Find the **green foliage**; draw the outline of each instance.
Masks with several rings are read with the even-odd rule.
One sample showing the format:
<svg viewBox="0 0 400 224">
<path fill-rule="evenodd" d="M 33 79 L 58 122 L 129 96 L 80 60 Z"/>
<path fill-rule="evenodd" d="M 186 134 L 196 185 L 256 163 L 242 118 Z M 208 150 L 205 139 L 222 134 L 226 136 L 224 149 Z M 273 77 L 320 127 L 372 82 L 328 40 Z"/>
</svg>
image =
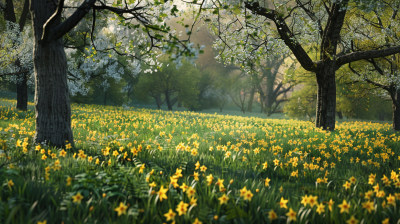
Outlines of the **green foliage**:
<svg viewBox="0 0 400 224">
<path fill-rule="evenodd" d="M 34 115 L 33 111 L 19 112 L 12 108 L 13 101 L 2 99 L 0 107 L 0 155 L 0 223 L 35 223 L 45 220 L 49 223 L 162 223 L 167 221 L 165 215 L 171 209 L 174 213 L 180 202 L 189 203 L 193 198 L 197 200 L 184 214 L 175 216 L 176 223 L 192 223 L 196 218 L 205 223 L 270 223 L 267 213 L 274 211 L 280 217 L 273 222 L 288 222 L 287 213 L 290 207 L 296 212 L 297 221 L 304 223 L 345 223 L 352 216 L 365 223 L 379 223 L 388 217 L 391 221 L 400 219 L 399 207 L 387 203 L 389 195 L 398 195 L 399 174 L 398 169 L 400 165 L 395 149 L 399 147 L 400 135 L 392 131 L 389 124 L 346 122 L 339 124 L 336 132 L 328 132 L 315 128 L 311 122 L 288 120 L 278 120 L 215 115 L 190 112 L 174 112 L 103 106 L 73 105 L 73 125 L 77 148 L 58 149 L 42 145 L 38 147 L 33 145 Z M 378 197 L 374 192 L 371 198 L 375 208 L 370 214 L 363 206 L 366 195 L 378 183 L 386 197 Z M 317 204 L 325 205 L 325 209 L 320 215 L 316 210 L 316 205 L 304 205 L 301 200 L 308 195 L 317 196 Z M 344 199 L 351 204 L 349 214 L 340 212 L 339 206 Z M 162 185 L 168 198 L 161 201 L 158 193 Z M 245 187 L 253 195 L 248 201 L 241 193 Z M 125 213 L 119 215 L 115 210 L 122 204 L 127 206 Z M 278 205 L 281 198 L 288 199 L 287 209 Z M 194 196 L 189 198 L 185 186 L 195 189 Z M 219 199 L 225 193 L 229 198 L 226 204 L 220 204 Z M 178 186 L 174 188 L 171 179 L 178 176 Z M 211 173 L 214 178 L 211 184 L 207 184 L 207 178 Z M 332 210 L 327 208 L 330 198 L 334 202 Z M 371 174 L 376 175 L 373 185 L 369 184 Z M 352 180 L 351 188 L 347 189 L 343 185 Z M 79 194 L 83 197 L 80 201 L 73 199 Z M 271 179 L 269 185 L 265 186 L 265 178 Z M 194 172 L 199 173 L 199 179 L 195 181 Z M 197 168 L 197 162 L 208 169 Z M 388 185 L 385 176 L 391 181 Z M 218 179 L 224 188 L 217 184 Z"/>
<path fill-rule="evenodd" d="M 290 117 L 303 119 L 305 118 L 309 120 L 313 120 L 315 116 L 315 111 L 317 96 L 317 87 L 315 82 L 310 81 L 297 86 L 298 89 L 294 91 L 292 95 L 289 99 L 285 104 L 283 109 L 286 114 Z"/>
<path fill-rule="evenodd" d="M 336 99 L 336 111 L 348 118 L 375 120 L 390 120 L 391 116 L 391 105 L 390 100 L 386 97 L 382 91 L 373 89 L 369 84 L 362 82 L 352 80 L 350 73 L 347 68 L 343 68 L 338 72 L 338 76 L 336 80 L 337 86 L 336 90 L 337 94 Z M 300 84 L 295 89 L 295 90 L 289 99 L 285 104 L 284 111 L 289 117 L 304 119 L 313 120 L 315 116 L 315 109 L 317 97 L 317 86 L 314 80 L 315 77 L 307 75 L 300 71 L 299 71 L 294 76 Z"/>
<path fill-rule="evenodd" d="M 194 65 L 186 61 L 178 66 L 174 63 L 170 61 L 164 60 L 163 65 L 158 71 L 150 73 L 141 73 L 139 76 L 138 81 L 134 88 L 134 95 L 138 100 L 147 101 L 150 97 L 157 100 L 158 97 L 161 101 L 165 101 L 165 94 L 169 94 L 169 96 L 173 102 L 173 104 L 178 103 L 184 107 L 193 110 L 199 109 L 199 82 L 201 78 L 201 73 Z"/>
<path fill-rule="evenodd" d="M 89 90 L 87 94 L 83 95 L 79 93 L 75 96 L 71 97 L 72 101 L 78 103 L 85 103 L 94 104 L 111 105 L 120 106 L 127 102 L 126 95 L 124 88 L 126 85 L 125 81 L 122 79 L 118 81 L 112 78 L 105 78 L 101 77 L 92 78 L 86 85 Z M 106 87 L 101 84 L 103 83 L 107 83 Z"/>
</svg>

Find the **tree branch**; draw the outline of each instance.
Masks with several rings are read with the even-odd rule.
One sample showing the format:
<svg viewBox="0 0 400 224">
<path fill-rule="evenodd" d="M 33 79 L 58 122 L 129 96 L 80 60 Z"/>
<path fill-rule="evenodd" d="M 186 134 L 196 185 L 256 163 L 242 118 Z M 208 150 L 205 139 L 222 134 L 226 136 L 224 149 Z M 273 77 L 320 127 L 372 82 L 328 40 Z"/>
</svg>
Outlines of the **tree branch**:
<svg viewBox="0 0 400 224">
<path fill-rule="evenodd" d="M 55 40 L 59 39 L 67 33 L 76 26 L 79 22 L 90 10 L 94 5 L 96 1 L 97 0 L 85 0 L 78 8 L 74 13 L 63 22 L 58 25 L 52 29 L 50 29 L 46 28 L 50 25 L 52 18 L 56 18 L 55 14 L 56 15 L 58 11 L 58 8 L 54 15 L 45 23 L 42 37 L 42 41 L 47 40 L 45 41 Z M 59 0 L 63 2 L 65 0 Z"/>
<path fill-rule="evenodd" d="M 25 0 L 22 13 L 21 14 L 19 21 L 20 32 L 24 31 L 23 30 L 24 25 L 25 26 L 26 21 L 28 17 L 29 11 L 29 0 Z"/>
<path fill-rule="evenodd" d="M 302 8 L 305 13 L 309 16 L 309 18 L 318 24 L 318 27 L 320 35 L 323 36 L 324 31 L 322 27 L 321 20 L 317 18 L 316 14 L 307 8 L 306 7 L 307 4 L 311 4 L 311 1 L 308 2 L 303 4 L 303 3 L 300 2 L 300 0 L 296 0 L 297 4 L 301 8 Z"/>
<path fill-rule="evenodd" d="M 362 79 L 366 81 L 366 82 L 375 86 L 383 89 L 389 91 L 390 87 L 385 85 L 383 85 L 374 81 L 371 80 L 365 77 L 354 69 L 351 65 L 351 63 L 349 63 L 349 68 L 352 72 L 358 76 L 364 78 Z"/>
<path fill-rule="evenodd" d="M 322 37 L 321 52 L 321 60 L 332 58 L 336 53 L 337 44 L 340 38 L 340 32 L 343 26 L 344 21 L 346 13 L 346 9 L 342 9 L 348 5 L 349 0 L 345 0 L 335 3 L 331 7 L 328 20 Z"/>
<path fill-rule="evenodd" d="M 360 51 L 354 52 L 338 57 L 336 62 L 337 68 L 337 69 L 341 67 L 342 65 L 361 60 L 366 59 L 370 59 L 374 58 L 385 57 L 393 54 L 400 53 L 400 46 L 395 46 L 393 47 L 389 47 L 384 49 L 378 50 L 374 50 Z"/>
<path fill-rule="evenodd" d="M 14 5 L 12 0 L 6 0 L 6 2 L 4 10 L 4 18 L 6 21 L 10 21 L 11 22 L 16 23 L 16 18 L 14 9 Z"/>
<path fill-rule="evenodd" d="M 48 41 L 50 34 L 52 34 L 52 32 L 50 32 L 51 26 L 58 20 L 56 19 L 60 19 L 62 11 L 63 11 L 64 4 L 64 0 L 59 0 L 58 5 L 56 10 L 50 18 L 44 23 L 43 28 L 43 32 L 42 34 L 41 41 L 45 42 Z"/>
<path fill-rule="evenodd" d="M 373 58 L 369 60 L 368 60 L 374 67 L 377 72 L 381 75 L 384 75 L 384 71 L 382 69 L 376 62 Z"/>
<path fill-rule="evenodd" d="M 280 97 L 279 96 L 286 93 L 292 89 L 294 87 L 292 85 L 288 86 L 290 87 L 284 88 L 278 92 L 277 91 L 276 97 Z"/>
<path fill-rule="evenodd" d="M 29 70 L 22 70 L 22 71 L 11 73 L 7 73 L 1 74 L 0 72 L 0 76 L 10 76 L 24 74 L 29 72 Z"/>
<path fill-rule="evenodd" d="M 280 82 L 276 87 L 273 92 L 273 95 L 275 99 L 278 95 L 277 94 L 282 87 L 283 86 L 283 82 Z"/>
<path fill-rule="evenodd" d="M 317 67 L 315 62 L 312 61 L 312 60 L 303 48 L 300 43 L 296 40 L 294 35 L 284 20 L 281 15 L 280 15 L 274 10 L 268 9 L 260 6 L 258 2 L 254 2 L 246 1 L 245 3 L 245 7 L 250 10 L 255 14 L 262 16 L 271 20 L 275 23 L 278 32 L 281 38 L 290 49 L 305 70 L 315 72 Z"/>
</svg>

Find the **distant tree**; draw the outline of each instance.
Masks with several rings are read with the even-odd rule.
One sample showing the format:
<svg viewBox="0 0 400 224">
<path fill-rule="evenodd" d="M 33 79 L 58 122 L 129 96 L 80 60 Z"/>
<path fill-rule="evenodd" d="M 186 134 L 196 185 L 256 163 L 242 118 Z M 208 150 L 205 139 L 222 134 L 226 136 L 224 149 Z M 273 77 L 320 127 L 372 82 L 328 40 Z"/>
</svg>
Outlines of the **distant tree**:
<svg viewBox="0 0 400 224">
<path fill-rule="evenodd" d="M 253 100 L 252 97 L 251 93 L 253 88 L 252 87 L 249 75 L 242 72 L 233 72 L 225 76 L 225 85 L 230 87 L 228 93 L 228 95 L 233 103 L 239 108 L 242 113 L 245 113 L 247 110 L 248 103 Z"/>
<path fill-rule="evenodd" d="M 147 101 L 150 96 L 153 99 L 156 104 L 158 109 L 161 109 L 161 107 L 164 103 L 162 88 L 159 81 L 157 75 L 159 74 L 155 72 L 150 74 L 145 74 L 141 73 L 138 77 L 138 81 L 133 88 L 133 97 L 138 99 L 142 101 Z"/>
<path fill-rule="evenodd" d="M 267 58 L 264 63 L 259 65 L 259 71 L 252 73 L 254 78 L 257 89 L 260 96 L 261 111 L 269 116 L 274 113 L 276 113 L 283 102 L 287 101 L 287 93 L 292 89 L 295 84 L 293 80 L 292 80 L 283 73 L 278 70 L 282 69 L 289 70 L 288 68 L 285 68 L 284 62 L 286 58 L 283 56 L 279 57 L 275 57 Z M 293 68 L 289 71 L 293 72 Z"/>
<path fill-rule="evenodd" d="M 293 54 L 304 69 L 315 74 L 318 89 L 317 94 L 316 115 L 315 126 L 330 130 L 335 130 L 336 98 L 336 71 L 344 65 L 357 61 L 393 55 L 400 52 L 400 45 L 396 42 L 392 42 L 378 46 L 374 49 L 364 48 L 354 51 L 350 51 L 350 42 L 364 37 L 347 29 L 352 22 L 350 18 L 355 9 L 366 15 L 372 10 L 376 10 L 381 15 L 387 13 L 379 7 L 380 1 L 360 0 L 329 0 L 325 1 L 303 0 L 284 1 L 278 0 L 266 1 L 237 1 L 233 3 L 229 1 L 212 1 L 215 7 L 211 7 L 209 20 L 219 24 L 213 27 L 219 38 L 220 49 L 232 51 L 233 60 L 241 57 L 250 58 L 254 55 L 261 54 L 268 58 L 268 52 L 276 52 L 276 48 L 270 48 L 270 46 L 283 44 Z M 357 23 L 353 26 L 360 29 L 364 27 L 368 29 L 372 27 L 369 23 Z"/>
<path fill-rule="evenodd" d="M 26 35 L 28 32 L 25 27 L 29 12 L 29 0 L 17 1 L 9 0 L 5 0 L 5 4 L 0 7 L 0 13 L 2 10 L 5 22 L 3 32 L 0 38 L 0 44 L 2 49 L 0 51 L 0 75 L 3 76 L 15 76 L 16 85 L 17 99 L 17 103 L 16 108 L 20 110 L 27 110 L 28 96 L 28 77 L 32 70 L 32 55 L 31 51 L 32 47 L 29 41 L 31 38 L 24 36 L 24 30 Z M 19 16 L 17 21 L 18 14 Z"/>
<path fill-rule="evenodd" d="M 198 107 L 194 109 L 199 110 L 211 108 L 217 106 L 216 101 L 212 94 L 213 83 L 214 79 L 215 71 L 207 69 L 203 69 L 201 70 L 199 69 L 200 74 L 200 78 L 198 84 L 197 83 L 198 95 Z"/>
<path fill-rule="evenodd" d="M 178 66 L 171 61 L 166 61 L 164 60 L 162 65 L 159 70 L 149 73 L 144 73 L 140 74 L 138 82 L 135 87 L 135 94 L 138 98 L 143 100 L 149 97 L 153 98 L 157 105 L 158 109 L 160 109 L 162 104 L 166 103 L 168 110 L 172 110 L 174 105 L 178 103 L 189 109 L 196 109 L 198 106 L 198 85 L 200 78 L 200 72 L 194 65 L 188 62 L 184 62 Z"/>
</svg>

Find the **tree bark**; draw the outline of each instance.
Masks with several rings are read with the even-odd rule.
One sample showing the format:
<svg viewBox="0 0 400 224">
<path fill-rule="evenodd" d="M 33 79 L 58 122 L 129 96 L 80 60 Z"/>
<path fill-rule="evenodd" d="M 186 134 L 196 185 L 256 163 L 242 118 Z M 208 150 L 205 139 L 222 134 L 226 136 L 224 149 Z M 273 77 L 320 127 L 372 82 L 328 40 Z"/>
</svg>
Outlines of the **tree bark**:
<svg viewBox="0 0 400 224">
<path fill-rule="evenodd" d="M 155 95 L 157 96 L 154 96 L 155 101 L 158 109 L 161 109 L 162 102 L 161 97 L 160 95 Z"/>
<path fill-rule="evenodd" d="M 27 85 L 27 75 L 24 71 L 24 73 L 17 75 L 16 91 L 17 93 L 17 104 L 16 109 L 25 111 L 26 109 L 27 111 L 28 96 Z M 6 0 L 6 6 L 4 12 L 4 16 L 5 20 L 15 23 L 17 23 L 13 1 L 14 0 Z M 23 10 L 20 17 L 19 22 L 19 31 L 22 32 L 25 25 L 26 20 L 28 13 L 28 7 L 29 3 L 28 0 L 25 0 L 24 3 Z M 22 70 L 21 66 L 21 62 L 18 58 L 15 62 L 16 67 L 21 71 Z"/>
<path fill-rule="evenodd" d="M 27 73 L 22 73 L 24 74 L 17 75 L 17 82 L 16 86 L 17 94 L 17 103 L 16 108 L 19 110 L 25 111 L 27 110 L 28 98 L 28 92 L 27 79 L 28 81 Z"/>
<path fill-rule="evenodd" d="M 393 129 L 396 131 L 400 131 L 400 89 L 395 90 L 395 93 L 391 94 L 392 95 L 392 99 L 393 115 Z"/>
<path fill-rule="evenodd" d="M 170 97 L 169 91 L 165 91 L 164 94 L 165 94 L 165 98 L 168 110 L 172 111 L 172 105 Z"/>
<path fill-rule="evenodd" d="M 316 73 L 316 77 L 318 86 L 317 100 L 316 117 L 316 127 L 319 127 L 325 130 L 335 130 L 335 123 L 336 101 L 336 90 L 335 69 L 335 65 L 334 61 L 328 61 L 320 64 Z"/>
<path fill-rule="evenodd" d="M 264 113 L 264 100 L 265 96 L 264 98 L 263 94 L 259 93 L 260 95 L 260 113 Z"/>
<path fill-rule="evenodd" d="M 266 83 L 265 84 L 266 88 L 265 93 L 265 112 L 269 117 L 272 113 L 272 107 L 276 99 L 274 96 L 274 85 L 276 74 L 275 75 L 270 71 L 266 71 L 267 74 L 265 75 L 266 79 Z"/>
<path fill-rule="evenodd" d="M 104 94 L 103 99 L 103 105 L 107 105 L 107 91 L 108 90 L 104 89 L 103 94 Z"/>
<path fill-rule="evenodd" d="M 247 110 L 248 112 L 252 112 L 252 107 L 254 99 L 255 93 L 255 88 L 253 85 L 252 87 L 249 98 Z"/>
<path fill-rule="evenodd" d="M 40 143 L 44 142 L 50 145 L 60 147 L 64 147 L 67 142 L 74 144 L 73 140 L 73 136 L 71 128 L 71 113 L 69 95 L 67 83 L 67 62 L 62 39 L 45 41 L 41 41 L 43 26 L 47 20 L 55 11 L 57 6 L 53 1 L 41 0 L 31 1 L 30 9 L 32 17 L 35 41 L 33 55 L 35 83 L 35 101 L 36 123 L 36 131 L 34 139 L 36 143 Z M 59 25 L 61 18 L 57 18 L 54 22 L 53 26 Z"/>
<path fill-rule="evenodd" d="M 337 111 L 337 114 L 339 119 L 343 119 L 343 113 L 341 111 Z"/>
</svg>

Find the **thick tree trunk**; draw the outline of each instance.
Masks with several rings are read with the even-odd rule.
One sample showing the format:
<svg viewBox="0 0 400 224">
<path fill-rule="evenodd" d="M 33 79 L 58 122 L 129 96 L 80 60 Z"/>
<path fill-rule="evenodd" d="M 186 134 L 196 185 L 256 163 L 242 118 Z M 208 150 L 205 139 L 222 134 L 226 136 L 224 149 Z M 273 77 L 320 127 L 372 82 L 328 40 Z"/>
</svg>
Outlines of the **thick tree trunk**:
<svg viewBox="0 0 400 224">
<path fill-rule="evenodd" d="M 168 110 L 172 111 L 172 103 L 170 97 L 170 95 L 168 91 L 164 91 L 166 92 L 163 94 L 165 94 L 165 98 L 168 109 Z"/>
<path fill-rule="evenodd" d="M 247 110 L 248 112 L 252 112 L 252 107 L 254 99 L 255 93 L 255 87 L 253 86 L 250 93 L 248 105 Z"/>
<path fill-rule="evenodd" d="M 27 110 L 28 98 L 28 93 L 27 78 L 27 74 L 25 73 L 22 74 L 17 76 L 17 82 L 16 86 L 17 96 L 17 104 L 16 108 L 19 110 L 23 110 L 23 111 Z"/>
<path fill-rule="evenodd" d="M 32 16 L 35 40 L 33 56 L 34 56 L 35 94 L 36 127 L 35 140 L 36 143 L 46 142 L 48 144 L 59 147 L 64 147 L 67 142 L 74 144 L 73 140 L 73 136 L 71 128 L 71 113 L 68 88 L 67 83 L 67 62 L 63 44 L 61 39 L 46 42 L 40 41 L 43 30 L 43 26 L 46 21 L 56 10 L 56 5 L 54 1 L 40 0 L 31 1 L 30 9 Z M 60 18 L 51 25 L 55 26 L 60 23 Z"/>
<path fill-rule="evenodd" d="M 334 130 L 335 128 L 336 99 L 336 94 L 335 71 L 335 63 L 331 61 L 324 63 L 320 65 L 316 74 L 317 81 L 318 87 L 317 99 L 316 118 L 316 127 L 319 127 L 325 130 Z"/>
<path fill-rule="evenodd" d="M 276 102 L 276 98 L 274 96 L 274 87 L 275 77 L 272 76 L 272 74 L 267 74 L 266 77 L 266 81 L 265 86 L 266 84 L 265 99 L 265 109 L 264 109 L 267 116 L 270 116 L 272 113 L 273 104 Z"/>
<path fill-rule="evenodd" d="M 400 129 L 400 89 L 399 89 L 394 93 L 394 97 L 392 97 L 393 116 L 393 128 L 395 131 L 399 131 Z"/>
</svg>

